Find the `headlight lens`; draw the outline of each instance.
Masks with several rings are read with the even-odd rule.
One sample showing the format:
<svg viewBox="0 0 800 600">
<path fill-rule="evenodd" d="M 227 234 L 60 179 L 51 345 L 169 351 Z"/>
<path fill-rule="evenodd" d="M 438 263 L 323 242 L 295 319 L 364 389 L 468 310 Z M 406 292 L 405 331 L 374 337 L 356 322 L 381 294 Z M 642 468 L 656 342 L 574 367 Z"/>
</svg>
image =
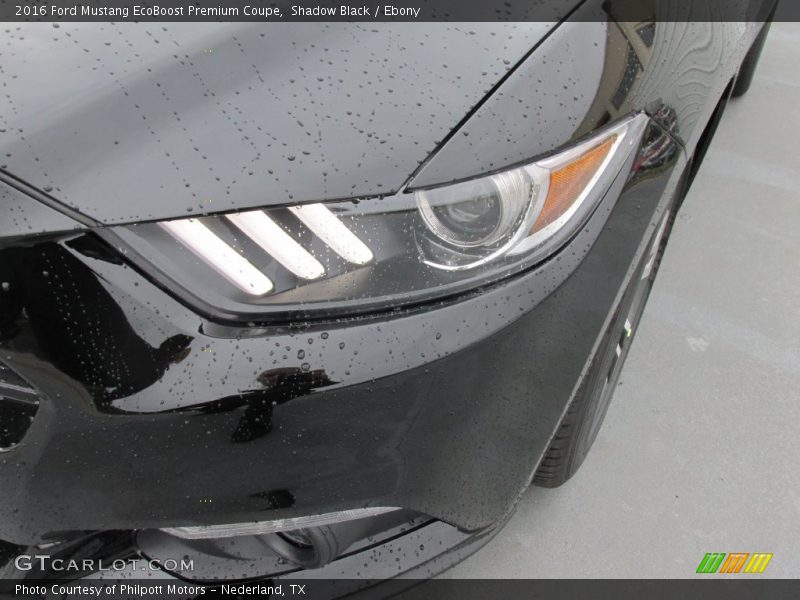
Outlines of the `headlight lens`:
<svg viewBox="0 0 800 600">
<path fill-rule="evenodd" d="M 548 181 L 548 174 L 534 164 L 471 181 L 431 190 L 420 190 L 415 193 L 418 209 L 425 226 L 418 235 L 422 257 L 427 264 L 445 270 L 459 270 L 473 268 L 501 254 L 517 241 L 525 226 L 529 225 L 540 206 L 539 200 Z"/>
<path fill-rule="evenodd" d="M 555 251 L 585 222 L 639 142 L 648 118 L 637 114 L 575 146 L 551 157 L 465 182 L 369 200 L 308 204 L 115 228 L 111 230 L 128 255 L 167 286 L 212 317 L 253 319 L 284 314 L 329 314 L 344 311 L 353 312 L 425 300 L 485 284 L 532 265 Z"/>
</svg>

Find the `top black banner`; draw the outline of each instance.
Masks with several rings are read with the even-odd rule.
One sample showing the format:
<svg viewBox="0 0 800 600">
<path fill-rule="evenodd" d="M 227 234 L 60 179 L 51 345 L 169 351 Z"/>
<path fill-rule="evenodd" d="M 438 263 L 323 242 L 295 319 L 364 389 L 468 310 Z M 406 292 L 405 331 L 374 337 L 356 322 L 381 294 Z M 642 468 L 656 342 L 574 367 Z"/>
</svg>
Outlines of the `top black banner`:
<svg viewBox="0 0 800 600">
<path fill-rule="evenodd" d="M 677 22 L 700 21 L 796 21 L 800 20 L 800 1 L 784 0 L 775 8 L 777 0 L 606 0 L 601 11 L 578 11 L 584 0 L 397 0 L 390 4 L 378 1 L 326 0 L 79 0 L 0 0 L 0 21 L 83 22 L 204 22 L 300 22 L 305 21 L 328 22 L 368 22 L 391 21 L 418 22 L 487 22 L 496 21 L 519 22 L 546 22 L 559 21 L 569 16 L 575 20 L 588 21 L 611 18 L 618 21 L 668 21 Z"/>
</svg>

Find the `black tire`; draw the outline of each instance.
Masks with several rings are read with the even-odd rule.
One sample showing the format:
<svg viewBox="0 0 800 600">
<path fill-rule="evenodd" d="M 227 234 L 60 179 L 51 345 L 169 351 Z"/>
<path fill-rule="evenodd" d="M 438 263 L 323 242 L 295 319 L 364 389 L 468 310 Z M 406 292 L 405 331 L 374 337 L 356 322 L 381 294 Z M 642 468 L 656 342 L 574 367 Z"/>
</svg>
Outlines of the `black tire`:
<svg viewBox="0 0 800 600">
<path fill-rule="evenodd" d="M 582 464 L 596 438 L 607 411 L 650 291 L 674 218 L 674 210 L 670 209 L 665 214 L 650 243 L 649 249 L 636 273 L 629 284 L 606 330 L 587 374 L 564 415 L 557 431 L 534 476 L 533 484 L 542 487 L 558 487 L 572 477 Z"/>
<path fill-rule="evenodd" d="M 762 28 L 744 59 L 739 69 L 734 86 L 731 93 L 731 97 L 736 98 L 743 96 L 750 89 L 755 72 L 771 26 L 771 21 L 766 21 Z"/>
</svg>

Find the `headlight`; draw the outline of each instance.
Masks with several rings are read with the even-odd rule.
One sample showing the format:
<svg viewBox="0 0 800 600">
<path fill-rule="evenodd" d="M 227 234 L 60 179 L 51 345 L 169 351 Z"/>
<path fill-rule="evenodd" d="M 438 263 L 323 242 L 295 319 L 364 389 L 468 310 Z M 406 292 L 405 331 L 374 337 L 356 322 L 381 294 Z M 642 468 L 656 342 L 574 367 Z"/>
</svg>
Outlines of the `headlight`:
<svg viewBox="0 0 800 600">
<path fill-rule="evenodd" d="M 466 182 L 431 190 L 420 190 L 415 193 L 418 209 L 424 223 L 418 235 L 422 258 L 426 264 L 444 270 L 465 270 L 475 268 L 500 256 L 516 244 L 533 222 L 535 215 L 541 211 L 549 180 L 549 173 L 534 164 Z"/>
<path fill-rule="evenodd" d="M 533 265 L 557 250 L 586 221 L 639 142 L 648 118 L 637 114 L 554 156 L 464 182 L 367 200 L 298 205 L 113 228 L 119 246 L 148 273 L 207 314 L 224 318 L 267 318 L 281 314 L 324 314 L 355 312 L 428 300 L 486 284 Z"/>
</svg>

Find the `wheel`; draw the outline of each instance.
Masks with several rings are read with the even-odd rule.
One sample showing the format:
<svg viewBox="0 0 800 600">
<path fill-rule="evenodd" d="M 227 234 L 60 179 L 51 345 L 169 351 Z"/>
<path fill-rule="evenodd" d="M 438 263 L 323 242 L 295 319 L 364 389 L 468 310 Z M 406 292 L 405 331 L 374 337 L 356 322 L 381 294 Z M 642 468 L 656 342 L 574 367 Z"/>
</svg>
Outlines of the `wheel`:
<svg viewBox="0 0 800 600">
<path fill-rule="evenodd" d="M 771 26 L 771 22 L 767 20 L 752 45 L 741 65 L 733 88 L 731 93 L 731 97 L 735 98 L 743 96 L 749 90 L 764 46 Z"/>
<path fill-rule="evenodd" d="M 596 438 L 610 403 L 653 282 L 674 217 L 674 209 L 668 209 L 662 218 L 639 269 L 628 285 L 604 335 L 589 371 L 563 417 L 558 429 L 534 476 L 533 484 L 542 487 L 557 487 L 563 484 L 579 469 Z"/>
</svg>

